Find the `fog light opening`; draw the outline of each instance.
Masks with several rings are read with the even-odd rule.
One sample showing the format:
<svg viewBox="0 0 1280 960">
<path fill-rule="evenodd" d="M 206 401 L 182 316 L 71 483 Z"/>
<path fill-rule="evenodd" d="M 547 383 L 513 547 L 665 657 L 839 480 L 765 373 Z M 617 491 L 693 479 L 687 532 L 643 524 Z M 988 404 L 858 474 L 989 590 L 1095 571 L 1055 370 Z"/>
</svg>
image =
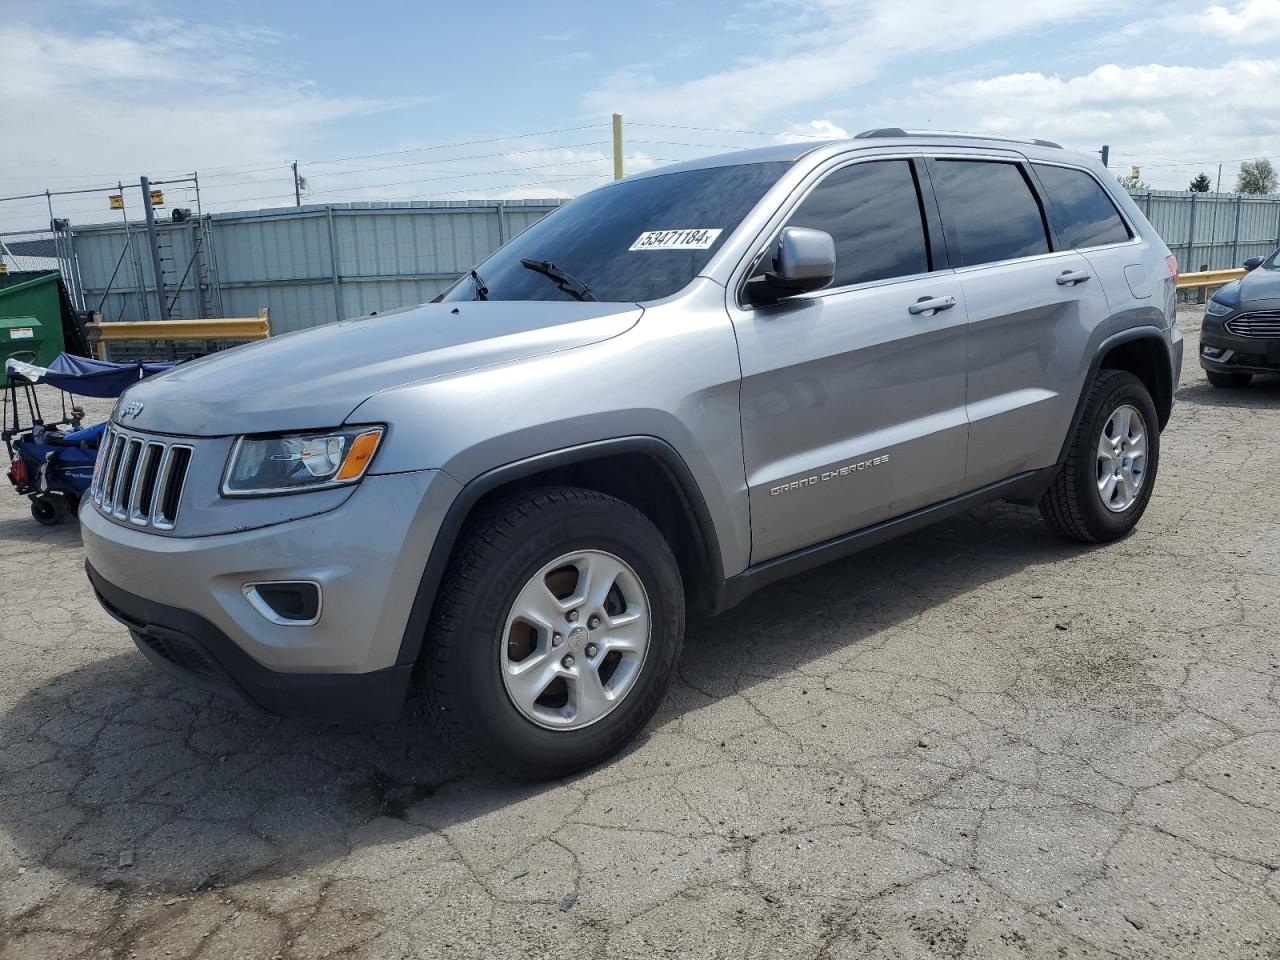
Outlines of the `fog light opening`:
<svg viewBox="0 0 1280 960">
<path fill-rule="evenodd" d="M 246 583 L 243 588 L 244 596 L 259 614 L 272 623 L 290 626 L 308 626 L 319 622 L 322 608 L 322 591 L 319 583 L 308 580 Z"/>
</svg>

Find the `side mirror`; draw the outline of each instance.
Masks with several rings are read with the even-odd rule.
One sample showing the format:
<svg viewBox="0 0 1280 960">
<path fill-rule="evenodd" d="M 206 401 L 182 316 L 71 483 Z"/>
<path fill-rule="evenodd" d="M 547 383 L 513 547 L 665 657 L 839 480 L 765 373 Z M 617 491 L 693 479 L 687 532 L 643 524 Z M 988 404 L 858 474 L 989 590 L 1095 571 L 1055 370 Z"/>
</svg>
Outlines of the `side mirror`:
<svg viewBox="0 0 1280 960">
<path fill-rule="evenodd" d="M 1262 257 L 1253 257 L 1246 259 L 1243 263 L 1243 268 L 1247 271 L 1252 271 L 1261 265 L 1266 259 Z"/>
<path fill-rule="evenodd" d="M 758 302 L 773 302 L 791 296 L 824 288 L 833 281 L 835 266 L 835 246 L 832 236 L 824 231 L 801 227 L 785 227 L 779 236 L 773 261 L 774 269 L 764 275 L 765 284 L 755 284 L 754 299 Z"/>
</svg>

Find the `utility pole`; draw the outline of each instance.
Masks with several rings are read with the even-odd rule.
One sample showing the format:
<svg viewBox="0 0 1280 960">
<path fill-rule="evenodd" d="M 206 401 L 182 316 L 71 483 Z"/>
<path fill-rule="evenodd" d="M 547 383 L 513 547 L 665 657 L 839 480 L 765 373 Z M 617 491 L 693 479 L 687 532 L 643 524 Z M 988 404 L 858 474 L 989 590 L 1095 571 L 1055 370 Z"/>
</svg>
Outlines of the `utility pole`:
<svg viewBox="0 0 1280 960">
<path fill-rule="evenodd" d="M 295 207 L 300 207 L 300 185 L 298 175 L 298 163 L 295 159 L 291 164 L 293 176 L 295 197 Z"/>
<path fill-rule="evenodd" d="M 1218 166 L 1217 184 L 1215 189 L 1215 193 L 1219 193 L 1221 186 L 1222 166 L 1221 162 Z"/>
<path fill-rule="evenodd" d="M 623 160 L 623 148 L 622 115 L 615 112 L 612 116 L 613 146 L 613 176 L 616 181 L 624 177 Z"/>
<path fill-rule="evenodd" d="M 1101 161 L 1104 166 L 1105 167 L 1109 165 L 1109 145 L 1104 144 L 1100 151 Z"/>
<path fill-rule="evenodd" d="M 148 177 L 142 175 L 140 183 L 145 214 L 149 245 L 151 250 L 160 320 L 168 320 L 169 316 L 164 292 L 163 275 L 154 210 L 151 198 L 150 182 Z"/>
</svg>

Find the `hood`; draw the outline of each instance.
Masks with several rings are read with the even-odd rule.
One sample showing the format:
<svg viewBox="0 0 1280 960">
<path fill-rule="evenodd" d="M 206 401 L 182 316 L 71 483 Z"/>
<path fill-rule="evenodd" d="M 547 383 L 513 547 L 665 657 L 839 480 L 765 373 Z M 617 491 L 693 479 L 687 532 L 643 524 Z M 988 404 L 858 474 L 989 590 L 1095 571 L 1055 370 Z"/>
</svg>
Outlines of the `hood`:
<svg viewBox="0 0 1280 960">
<path fill-rule="evenodd" d="M 1280 269 L 1265 269 L 1260 267 L 1251 271 L 1241 278 L 1221 288 L 1215 296 L 1220 302 L 1232 304 L 1260 300 L 1280 300 Z"/>
<path fill-rule="evenodd" d="M 117 411 L 141 402 L 142 410 L 122 421 L 128 428 L 193 436 L 211 436 L 323 428 L 340 425 L 361 402 L 380 391 L 481 366 L 516 360 L 597 342 L 621 334 L 634 325 L 643 311 L 635 304 L 548 301 L 478 302 L 428 304 L 380 316 L 352 319 L 273 338 L 183 364 L 131 387 L 117 404 Z"/>
</svg>

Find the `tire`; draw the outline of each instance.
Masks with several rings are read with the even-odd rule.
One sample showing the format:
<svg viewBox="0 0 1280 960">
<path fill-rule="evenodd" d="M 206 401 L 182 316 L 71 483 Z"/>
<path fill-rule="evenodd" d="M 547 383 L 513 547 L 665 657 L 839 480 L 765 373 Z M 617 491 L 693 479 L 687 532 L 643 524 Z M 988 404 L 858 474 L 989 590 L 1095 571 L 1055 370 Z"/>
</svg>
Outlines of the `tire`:
<svg viewBox="0 0 1280 960">
<path fill-rule="evenodd" d="M 43 525 L 50 526 L 56 526 L 65 521 L 71 513 L 64 498 L 56 494 L 41 494 L 31 498 L 31 513 L 34 519 Z"/>
<path fill-rule="evenodd" d="M 1205 370 L 1205 373 L 1209 383 L 1214 387 L 1223 389 L 1240 388 L 1247 386 L 1252 381 L 1252 374 L 1246 373 L 1231 373 Z"/>
<path fill-rule="evenodd" d="M 1070 441 L 1066 461 L 1039 503 L 1040 512 L 1049 525 L 1063 537 L 1078 542 L 1095 543 L 1112 541 L 1128 533 L 1140 519 L 1150 499 L 1157 476 L 1160 438 L 1158 416 L 1149 392 L 1139 379 L 1126 371 L 1102 369 L 1089 387 L 1081 419 Z M 1137 412 L 1145 444 L 1141 475 L 1136 484 L 1136 492 L 1128 503 L 1120 493 L 1121 486 L 1135 484 L 1124 457 L 1104 461 L 1100 452 L 1105 429 L 1113 433 L 1116 423 L 1126 416 L 1133 419 L 1125 410 Z M 1122 467 L 1127 477 L 1110 486 L 1114 492 L 1109 508 L 1101 488 L 1106 479 L 1104 465 Z"/>
<path fill-rule="evenodd" d="M 500 503 L 469 525 L 456 549 L 434 606 L 423 662 L 428 707 L 454 743 L 489 766 L 526 779 L 555 779 L 594 765 L 625 747 L 651 719 L 668 689 L 683 642 L 685 607 L 680 570 L 667 542 L 648 518 L 628 504 L 598 492 L 568 486 L 534 491 Z M 647 638 L 644 652 L 612 652 L 615 619 L 621 621 L 647 608 Z M 584 587 L 585 571 L 606 571 L 595 582 L 612 584 L 603 606 L 585 601 L 576 621 L 553 621 Z M 553 589 L 551 611 L 538 622 L 518 619 L 529 603 L 538 582 Z M 604 703 L 590 676 L 615 689 L 615 698 L 595 720 L 591 703 Z M 543 671 L 558 671 L 542 698 L 534 702 L 528 692 L 542 682 Z M 514 676 L 527 663 L 534 666 L 527 691 Z M 564 651 L 574 656 L 573 677 L 557 675 L 565 663 Z M 630 630 L 636 647 L 643 629 L 632 619 L 618 631 Z M 580 564 L 555 566 L 567 557 Z M 617 657 L 610 671 L 604 661 Z"/>
</svg>

